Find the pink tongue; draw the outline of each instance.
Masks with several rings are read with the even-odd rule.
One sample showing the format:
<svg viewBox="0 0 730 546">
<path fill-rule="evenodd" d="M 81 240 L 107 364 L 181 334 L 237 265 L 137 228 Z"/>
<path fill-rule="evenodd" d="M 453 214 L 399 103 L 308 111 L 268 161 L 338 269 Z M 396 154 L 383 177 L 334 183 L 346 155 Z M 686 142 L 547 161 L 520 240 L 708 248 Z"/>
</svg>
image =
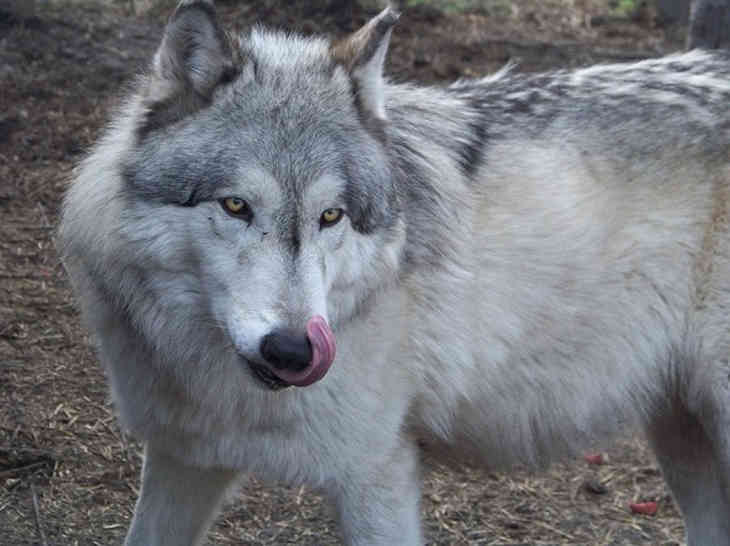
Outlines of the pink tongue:
<svg viewBox="0 0 730 546">
<path fill-rule="evenodd" d="M 306 327 L 307 335 L 312 351 L 312 358 L 307 368 L 299 372 L 293 372 L 286 370 L 271 370 L 278 376 L 289 384 L 301 387 L 310 385 L 324 377 L 334 360 L 335 356 L 335 339 L 333 333 L 325 319 L 318 314 L 308 320 Z"/>
</svg>

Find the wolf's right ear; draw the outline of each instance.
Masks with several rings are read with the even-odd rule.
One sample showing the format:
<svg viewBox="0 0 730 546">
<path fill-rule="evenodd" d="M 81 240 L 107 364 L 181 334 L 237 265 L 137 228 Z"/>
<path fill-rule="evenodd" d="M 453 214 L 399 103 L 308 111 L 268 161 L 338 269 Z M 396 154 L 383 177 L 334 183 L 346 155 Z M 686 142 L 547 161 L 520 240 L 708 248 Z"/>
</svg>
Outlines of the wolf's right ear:
<svg viewBox="0 0 730 546">
<path fill-rule="evenodd" d="M 237 70 L 234 60 L 235 52 L 229 38 L 219 23 L 212 0 L 182 0 L 168 22 L 160 45 L 154 57 L 146 100 L 151 110 L 151 122 L 157 117 L 157 125 L 180 119 L 207 104 L 217 86 L 234 78 Z"/>
<path fill-rule="evenodd" d="M 353 83 L 354 90 L 358 108 L 365 119 L 386 120 L 383 89 L 384 85 L 383 69 L 392 29 L 399 18 L 400 14 L 388 6 L 378 15 L 372 19 L 356 32 L 331 47 L 331 54 L 334 60 L 347 70 Z"/>
</svg>

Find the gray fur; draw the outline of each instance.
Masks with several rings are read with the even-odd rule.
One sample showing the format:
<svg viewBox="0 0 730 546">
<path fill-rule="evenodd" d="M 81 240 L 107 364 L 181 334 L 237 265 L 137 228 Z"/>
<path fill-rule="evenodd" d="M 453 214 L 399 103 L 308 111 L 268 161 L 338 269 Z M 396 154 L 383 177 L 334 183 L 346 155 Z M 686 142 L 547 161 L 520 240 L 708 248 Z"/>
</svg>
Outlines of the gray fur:
<svg viewBox="0 0 730 546">
<path fill-rule="evenodd" d="M 526 77 L 506 69 L 491 77 L 434 89 L 391 84 L 380 75 L 390 27 L 377 33 L 378 21 L 394 22 L 388 12 L 343 44 L 256 29 L 212 53 L 222 34 L 210 8 L 186 1 L 168 27 L 193 12 L 205 36 L 181 57 L 168 39 L 96 148 L 79 167 L 65 201 L 59 232 L 62 252 L 88 327 L 94 333 L 122 424 L 147 443 L 142 488 L 127 545 L 198 544 L 237 473 L 321 488 L 336 508 L 346 544 L 420 544 L 418 454 L 424 445 L 434 454 L 500 469 L 519 463 L 539 465 L 586 448 L 633 424 L 645 428 L 687 523 L 688 541 L 692 546 L 730 545 L 730 386 L 728 188 L 730 181 L 730 62 L 727 53 L 692 52 L 628 65 L 607 65 Z M 338 356 L 325 378 L 307 387 L 272 390 L 252 373 L 261 339 L 274 330 L 300 331 L 314 314 L 325 318 L 335 332 Z M 234 67 L 201 80 L 158 69 L 163 55 Z M 222 210 L 225 197 L 246 199 L 253 215 L 244 222 Z M 347 216 L 331 228 L 321 225 L 320 214 L 329 208 L 344 208 Z M 345 53 L 365 52 L 362 62 L 347 64 Z"/>
</svg>

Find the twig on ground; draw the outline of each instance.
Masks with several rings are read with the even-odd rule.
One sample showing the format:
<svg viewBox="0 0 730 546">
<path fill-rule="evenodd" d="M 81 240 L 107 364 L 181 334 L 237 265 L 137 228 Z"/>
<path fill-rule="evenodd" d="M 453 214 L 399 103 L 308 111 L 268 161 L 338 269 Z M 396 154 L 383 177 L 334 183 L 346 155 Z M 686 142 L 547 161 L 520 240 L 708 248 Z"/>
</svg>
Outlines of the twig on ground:
<svg viewBox="0 0 730 546">
<path fill-rule="evenodd" d="M 60 455 L 54 451 L 45 449 L 31 448 L 19 446 L 4 445 L 0 444 L 0 453 L 11 453 L 20 454 L 28 456 L 40 457 L 54 460 L 58 459 Z M 7 361 L 11 363 L 23 363 L 22 359 L 15 361 Z M 5 430 L 10 430 L 6 428 Z"/>
<path fill-rule="evenodd" d="M 33 485 L 31 483 L 31 489 L 33 500 L 34 515 L 36 528 L 38 535 L 40 543 L 44 546 L 49 546 L 44 532 L 42 528 L 40 517 L 39 503 L 37 494 Z"/>
<path fill-rule="evenodd" d="M 0 471 L 0 479 L 15 475 L 19 473 L 25 472 L 48 465 L 48 462 L 44 461 L 30 464 L 9 469 L 10 470 Z"/>
</svg>

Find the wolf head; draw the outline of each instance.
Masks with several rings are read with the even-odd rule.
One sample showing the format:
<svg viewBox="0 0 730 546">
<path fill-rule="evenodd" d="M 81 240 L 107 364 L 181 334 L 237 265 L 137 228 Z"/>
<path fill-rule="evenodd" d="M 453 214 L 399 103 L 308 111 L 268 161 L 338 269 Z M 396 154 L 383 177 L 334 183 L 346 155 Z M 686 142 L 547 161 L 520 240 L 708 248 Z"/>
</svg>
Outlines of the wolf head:
<svg viewBox="0 0 730 546">
<path fill-rule="evenodd" d="M 290 384 L 304 386 L 322 378 L 334 358 L 334 331 L 364 309 L 380 289 L 395 278 L 402 251 L 403 231 L 388 150 L 382 72 L 390 31 L 398 16 L 388 9 L 350 37 L 336 44 L 256 28 L 244 36 L 230 37 L 218 23 L 212 1 L 183 1 L 170 19 L 148 75 L 142 79 L 125 117 L 81 168 L 79 179 L 99 177 L 99 168 L 119 172 L 112 206 L 99 203 L 100 218 L 108 212 L 117 246 L 91 266 L 98 270 L 114 270 L 127 277 L 106 283 L 105 293 L 123 290 L 118 303 L 149 337 L 164 336 L 180 314 L 195 312 L 199 329 L 215 328 L 226 344 L 272 388 Z M 73 216 L 74 200 L 90 199 L 76 185 L 68 196 L 65 216 Z M 129 304 L 143 292 L 145 305 Z"/>
</svg>

